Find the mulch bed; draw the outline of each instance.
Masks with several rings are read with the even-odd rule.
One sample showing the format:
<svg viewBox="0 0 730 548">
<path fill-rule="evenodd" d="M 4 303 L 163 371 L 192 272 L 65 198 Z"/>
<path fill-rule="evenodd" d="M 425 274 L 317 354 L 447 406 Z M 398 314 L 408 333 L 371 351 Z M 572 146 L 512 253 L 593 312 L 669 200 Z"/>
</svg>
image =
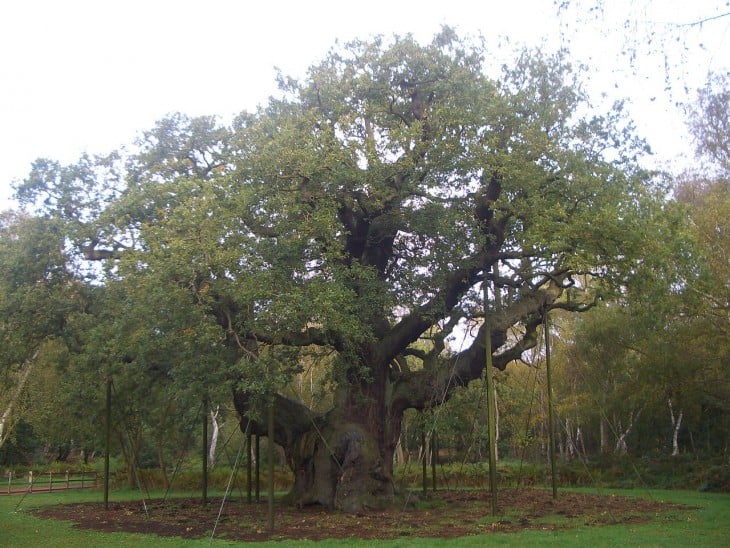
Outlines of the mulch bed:
<svg viewBox="0 0 730 548">
<path fill-rule="evenodd" d="M 210 499 L 208 505 L 202 506 L 200 499 L 177 499 L 145 501 L 111 502 L 107 511 L 102 503 L 78 503 L 44 507 L 34 510 L 34 514 L 40 517 L 73 521 L 76 527 L 106 532 L 130 532 L 189 538 L 209 538 L 215 525 L 215 538 L 240 541 L 345 539 L 352 538 L 371 540 L 416 537 L 452 538 L 496 532 L 514 532 L 526 530 L 556 530 L 586 525 L 599 526 L 624 523 L 644 523 L 662 513 L 670 520 L 690 508 L 682 505 L 620 496 L 607 496 L 561 492 L 557 499 L 553 499 L 550 491 L 537 489 L 505 489 L 498 492 L 498 518 L 491 516 L 491 494 L 487 491 L 438 491 L 434 493 L 412 495 L 420 501 L 417 505 L 408 504 L 383 511 L 370 511 L 359 514 L 347 514 L 315 506 L 299 509 L 277 504 L 275 508 L 275 525 L 273 533 L 268 531 L 267 506 L 265 502 L 251 504 L 241 500 L 227 499 L 216 527 L 221 499 Z"/>
</svg>

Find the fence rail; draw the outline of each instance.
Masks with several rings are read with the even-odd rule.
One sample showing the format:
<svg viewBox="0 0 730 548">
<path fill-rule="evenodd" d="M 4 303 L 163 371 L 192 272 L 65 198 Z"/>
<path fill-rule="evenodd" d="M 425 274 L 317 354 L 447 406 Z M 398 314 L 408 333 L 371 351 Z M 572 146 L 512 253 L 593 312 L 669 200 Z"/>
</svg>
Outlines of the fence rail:
<svg viewBox="0 0 730 548">
<path fill-rule="evenodd" d="M 0 491 L 0 495 L 6 495 L 39 492 L 48 492 L 73 489 L 93 488 L 97 486 L 98 476 L 95 471 L 67 471 L 61 472 L 30 472 L 22 474 L 16 474 L 11 471 L 6 472 L 6 485 Z"/>
</svg>

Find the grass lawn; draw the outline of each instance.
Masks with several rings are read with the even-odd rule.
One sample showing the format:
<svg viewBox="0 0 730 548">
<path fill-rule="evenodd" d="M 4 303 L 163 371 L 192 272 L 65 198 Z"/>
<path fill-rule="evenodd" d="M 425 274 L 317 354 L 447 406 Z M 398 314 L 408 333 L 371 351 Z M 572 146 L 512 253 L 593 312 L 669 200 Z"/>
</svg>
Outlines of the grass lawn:
<svg viewBox="0 0 730 548">
<path fill-rule="evenodd" d="M 606 495 L 613 493 L 695 506 L 699 509 L 660 515 L 650 523 L 593 527 L 587 526 L 558 531 L 526 531 L 518 533 L 493 534 L 449 540 L 412 538 L 378 542 L 384 546 L 474 546 L 493 545 L 516 546 L 542 545 L 579 546 L 726 546 L 730 537 L 730 495 L 693 492 L 689 491 L 629 490 L 616 491 L 587 489 L 586 493 Z M 147 535 L 120 533 L 104 533 L 75 529 L 70 522 L 39 519 L 26 511 L 34 507 L 71 502 L 100 501 L 102 497 L 101 491 L 68 491 L 45 494 L 31 494 L 21 500 L 21 496 L 0 496 L 0 546 L 18 547 L 119 546 L 132 543 L 136 546 L 241 546 L 246 545 L 217 539 L 212 544 L 208 538 L 193 541 Z M 317 542 L 317 546 L 370 546 L 373 542 L 346 540 Z M 140 499 L 140 494 L 131 490 L 111 493 L 111 501 Z M 299 542 L 264 543 L 287 548 L 315 543 Z"/>
</svg>

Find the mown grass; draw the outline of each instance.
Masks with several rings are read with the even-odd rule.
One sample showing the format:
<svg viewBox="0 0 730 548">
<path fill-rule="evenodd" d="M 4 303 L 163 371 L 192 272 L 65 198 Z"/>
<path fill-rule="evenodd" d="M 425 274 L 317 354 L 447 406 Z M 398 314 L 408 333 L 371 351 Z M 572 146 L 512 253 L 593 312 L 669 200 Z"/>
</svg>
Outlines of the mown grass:
<svg viewBox="0 0 730 548">
<path fill-rule="evenodd" d="M 727 546 L 730 530 L 730 495 L 682 491 L 666 491 L 639 489 L 614 491 L 591 489 L 583 489 L 592 494 L 610 495 L 614 493 L 682 504 L 697 507 L 691 510 L 678 510 L 669 514 L 659 514 L 651 523 L 593 527 L 587 526 L 557 531 L 529 531 L 503 534 L 497 533 L 449 540 L 412 538 L 378 542 L 383 546 L 399 547 L 410 546 L 482 546 L 486 544 L 502 546 L 549 545 L 572 546 Z M 101 533 L 76 529 L 69 522 L 39 519 L 27 511 L 31 508 L 46 505 L 101 500 L 102 496 L 100 491 L 70 491 L 28 495 L 23 500 L 18 496 L 0 496 L 0 546 L 24 547 L 41 546 L 46 548 L 73 546 L 120 546 L 132 543 L 136 546 L 243 546 L 244 544 L 221 540 L 200 539 L 195 541 L 127 533 Z M 316 546 L 370 546 L 373 542 L 350 539 L 319 542 Z M 132 500 L 141 498 L 137 491 L 114 491 L 111 500 Z M 277 542 L 276 546 L 287 548 L 313 543 L 296 541 L 292 542 Z"/>
</svg>

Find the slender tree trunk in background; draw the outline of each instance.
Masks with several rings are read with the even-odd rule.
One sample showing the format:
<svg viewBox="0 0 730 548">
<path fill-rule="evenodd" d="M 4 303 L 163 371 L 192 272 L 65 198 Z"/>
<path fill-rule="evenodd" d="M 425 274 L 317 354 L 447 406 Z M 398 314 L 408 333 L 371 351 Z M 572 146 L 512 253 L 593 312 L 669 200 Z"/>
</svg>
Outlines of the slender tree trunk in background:
<svg viewBox="0 0 730 548">
<path fill-rule="evenodd" d="M 21 395 L 24 387 L 29 377 L 33 367 L 34 362 L 39 352 L 36 350 L 32 357 L 25 361 L 19 381 L 11 397 L 5 410 L 0 418 L 0 448 L 2 446 L 8 437 L 10 432 L 10 421 L 14 407 Z"/>
<path fill-rule="evenodd" d="M 675 416 L 672 401 L 670 397 L 668 400 L 668 405 L 670 412 L 670 416 L 672 427 L 672 456 L 678 456 L 679 454 L 678 434 L 681 427 L 683 416 L 683 410 L 680 409 L 678 416 Z"/>
<path fill-rule="evenodd" d="M 683 412 L 684 411 L 680 410 L 674 430 L 673 435 L 673 449 L 672 456 L 678 456 L 679 454 L 678 434 L 680 429 L 683 417 Z"/>
<path fill-rule="evenodd" d="M 575 438 L 573 434 L 573 428 L 571 420 L 566 417 L 564 426 L 565 430 L 565 435 L 566 455 L 567 459 L 572 459 L 576 457 L 577 449 L 576 442 Z"/>
<path fill-rule="evenodd" d="M 578 446 L 577 448 L 580 454 L 581 452 L 585 458 L 586 453 L 586 449 L 585 449 L 583 433 L 582 434 L 582 429 L 579 425 L 576 430 L 576 441 Z"/>
<path fill-rule="evenodd" d="M 156 445 L 157 458 L 158 462 L 158 466 L 161 472 L 164 486 L 165 490 L 169 489 L 170 485 L 169 479 L 166 468 L 166 464 L 164 456 L 164 447 L 161 438 L 158 438 Z"/>
<path fill-rule="evenodd" d="M 394 464 L 401 464 L 401 465 L 405 463 L 405 456 L 402 445 L 402 438 L 399 439 L 396 445 L 394 459 Z"/>
<path fill-rule="evenodd" d="M 601 417 L 599 425 L 600 433 L 600 450 L 601 454 L 606 454 L 608 451 L 608 444 L 606 423 L 605 418 Z"/>
<path fill-rule="evenodd" d="M 627 438 L 640 414 L 641 414 L 641 410 L 635 412 L 631 411 L 627 428 L 624 431 L 621 419 L 616 422 L 616 427 L 617 441 L 615 447 L 615 453 L 621 455 L 626 455 L 628 452 Z"/>
<path fill-rule="evenodd" d="M 211 410 L 210 415 L 212 430 L 208 455 L 208 463 L 210 468 L 214 468 L 216 464 L 216 449 L 219 436 L 220 426 L 218 423 L 217 418 L 219 414 L 219 406 L 217 406 L 215 411 Z"/>
<path fill-rule="evenodd" d="M 127 479 L 129 488 L 138 488 L 138 470 L 137 461 L 141 442 L 139 432 L 131 433 L 130 431 L 126 439 L 123 432 L 119 432 L 119 439 L 123 457 L 125 461 Z"/>
<path fill-rule="evenodd" d="M 617 437 L 616 444 L 614 450 L 615 453 L 622 456 L 627 454 L 627 449 L 626 436 L 629 430 L 623 431 L 621 420 L 616 423 L 617 427 Z"/>
</svg>

